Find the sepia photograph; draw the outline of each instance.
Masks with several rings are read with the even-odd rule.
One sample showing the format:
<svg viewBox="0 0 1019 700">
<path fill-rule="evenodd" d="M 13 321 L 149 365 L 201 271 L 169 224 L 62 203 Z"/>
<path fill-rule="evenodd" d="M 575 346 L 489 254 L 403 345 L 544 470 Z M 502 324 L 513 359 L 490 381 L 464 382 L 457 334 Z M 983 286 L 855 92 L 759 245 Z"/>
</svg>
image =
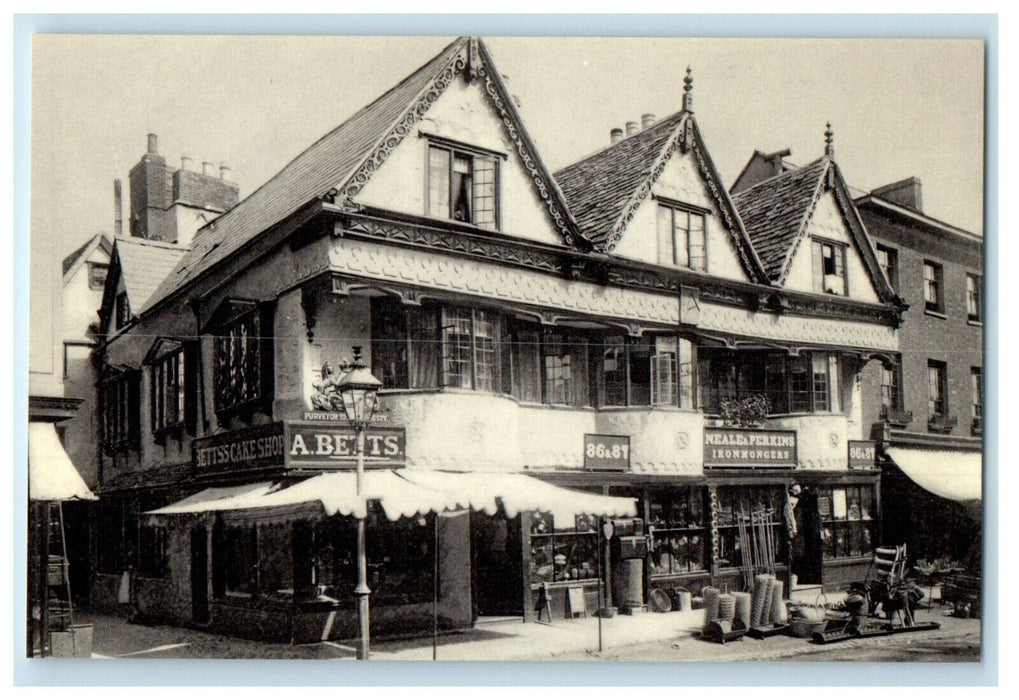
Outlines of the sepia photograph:
<svg viewBox="0 0 1019 700">
<path fill-rule="evenodd" d="M 986 50 L 982 39 L 39 34 L 31 38 L 27 490 L 24 614 L 22 658 L 159 659 L 311 659 L 340 661 L 981 662 L 985 598 L 984 522 L 984 337 L 989 291 L 984 283 Z"/>
</svg>

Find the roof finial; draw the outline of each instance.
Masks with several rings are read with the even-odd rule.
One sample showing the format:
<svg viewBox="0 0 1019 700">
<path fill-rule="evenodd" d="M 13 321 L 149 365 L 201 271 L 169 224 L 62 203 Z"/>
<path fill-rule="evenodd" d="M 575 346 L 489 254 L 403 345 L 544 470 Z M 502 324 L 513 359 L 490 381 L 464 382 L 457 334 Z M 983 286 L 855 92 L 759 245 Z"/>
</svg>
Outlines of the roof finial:
<svg viewBox="0 0 1019 700">
<path fill-rule="evenodd" d="M 689 65 L 686 70 L 686 75 L 684 79 L 684 92 L 682 102 L 682 110 L 689 112 L 693 112 L 693 103 L 692 86 L 693 84 L 692 71 Z"/>
<path fill-rule="evenodd" d="M 834 134 L 831 128 L 830 120 L 826 125 L 825 138 L 825 155 L 829 158 L 834 158 L 834 153 L 833 138 Z"/>
</svg>

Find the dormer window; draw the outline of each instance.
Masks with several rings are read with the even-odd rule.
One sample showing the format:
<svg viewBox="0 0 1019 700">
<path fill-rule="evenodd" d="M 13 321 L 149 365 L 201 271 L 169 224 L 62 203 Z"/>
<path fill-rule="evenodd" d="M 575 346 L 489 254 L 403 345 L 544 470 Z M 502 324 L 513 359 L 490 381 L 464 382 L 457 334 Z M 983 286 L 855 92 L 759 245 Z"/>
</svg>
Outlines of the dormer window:
<svg viewBox="0 0 1019 700">
<path fill-rule="evenodd" d="M 498 162 L 496 156 L 452 145 L 431 143 L 428 150 L 428 188 L 427 215 L 467 223 L 494 230 L 498 228 L 498 207 L 499 179 Z"/>
<path fill-rule="evenodd" d="M 89 289 L 100 291 L 104 288 L 108 270 L 108 265 L 99 263 L 88 262 L 88 281 Z"/>
<path fill-rule="evenodd" d="M 844 296 L 848 294 L 846 267 L 846 245 L 820 240 L 813 240 L 814 277 L 814 292 Z"/>
<path fill-rule="evenodd" d="M 658 209 L 657 238 L 658 242 L 658 262 L 663 265 L 678 266 L 699 271 L 706 271 L 706 260 L 705 213 L 677 204 L 660 202 Z"/>
</svg>

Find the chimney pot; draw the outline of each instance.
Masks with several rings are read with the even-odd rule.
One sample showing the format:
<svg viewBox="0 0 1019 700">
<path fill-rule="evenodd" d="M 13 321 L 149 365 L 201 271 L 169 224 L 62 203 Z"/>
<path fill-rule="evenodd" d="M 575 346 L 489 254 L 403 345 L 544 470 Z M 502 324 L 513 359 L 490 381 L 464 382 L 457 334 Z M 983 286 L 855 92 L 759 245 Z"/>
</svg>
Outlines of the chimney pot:
<svg viewBox="0 0 1019 700">
<path fill-rule="evenodd" d="M 623 139 L 623 129 L 618 127 L 611 129 L 610 134 L 610 143 L 613 144 L 617 143 Z"/>
<path fill-rule="evenodd" d="M 220 179 L 225 181 L 229 179 L 228 178 L 231 169 L 227 162 L 221 162 L 219 167 L 220 171 Z"/>
<path fill-rule="evenodd" d="M 147 150 L 148 154 L 158 155 L 158 139 L 157 135 L 153 133 L 149 133 L 147 136 L 148 143 L 147 146 Z"/>
<path fill-rule="evenodd" d="M 634 121 L 629 121 L 625 123 L 626 129 L 626 134 L 628 137 L 638 133 L 639 129 L 638 127 L 638 123 Z"/>
<path fill-rule="evenodd" d="M 654 125 L 655 121 L 655 115 L 650 113 L 646 113 L 641 116 L 641 125 L 643 130 L 647 129 Z"/>
<path fill-rule="evenodd" d="M 181 154 L 181 170 L 187 170 L 191 167 L 192 158 L 186 154 Z"/>
<path fill-rule="evenodd" d="M 202 174 L 208 176 L 212 176 L 213 164 L 208 161 L 203 161 L 202 166 Z"/>
</svg>

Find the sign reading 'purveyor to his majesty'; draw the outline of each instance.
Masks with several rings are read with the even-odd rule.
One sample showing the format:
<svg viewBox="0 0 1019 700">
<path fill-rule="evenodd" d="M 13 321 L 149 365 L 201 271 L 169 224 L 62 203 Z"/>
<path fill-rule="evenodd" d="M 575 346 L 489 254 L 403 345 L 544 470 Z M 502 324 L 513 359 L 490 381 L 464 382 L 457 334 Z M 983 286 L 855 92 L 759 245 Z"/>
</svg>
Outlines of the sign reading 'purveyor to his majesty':
<svg viewBox="0 0 1019 700">
<path fill-rule="evenodd" d="M 704 467 L 763 468 L 794 468 L 797 462 L 796 431 L 752 430 L 733 428 L 706 428 L 704 432 Z"/>
</svg>

